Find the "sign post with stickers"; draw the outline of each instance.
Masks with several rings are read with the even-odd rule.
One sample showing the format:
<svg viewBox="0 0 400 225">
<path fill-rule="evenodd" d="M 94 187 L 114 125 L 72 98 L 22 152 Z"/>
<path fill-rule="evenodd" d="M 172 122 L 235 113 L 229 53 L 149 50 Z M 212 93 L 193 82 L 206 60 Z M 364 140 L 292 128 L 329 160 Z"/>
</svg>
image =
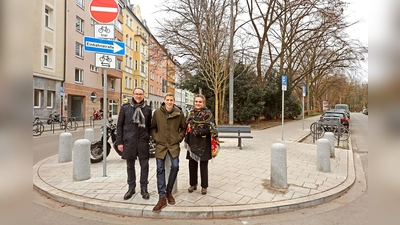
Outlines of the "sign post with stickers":
<svg viewBox="0 0 400 225">
<path fill-rule="evenodd" d="M 287 76 L 282 76 L 282 141 L 284 138 L 284 91 L 288 90 L 287 89 Z"/>
<path fill-rule="evenodd" d="M 95 37 L 84 37 L 84 51 L 95 52 L 95 66 L 103 69 L 104 78 L 103 76 L 103 98 L 105 99 L 103 102 L 103 125 L 104 131 L 107 130 L 108 112 L 107 101 L 107 69 L 115 69 L 116 63 L 116 55 L 125 55 L 125 43 L 106 39 L 114 39 L 114 25 L 110 24 L 119 16 L 119 7 L 116 0 L 92 0 L 89 6 L 89 11 L 92 18 L 99 23 L 95 25 Z M 108 132 L 103 132 L 103 176 L 106 177 L 107 138 L 107 133 Z"/>
</svg>

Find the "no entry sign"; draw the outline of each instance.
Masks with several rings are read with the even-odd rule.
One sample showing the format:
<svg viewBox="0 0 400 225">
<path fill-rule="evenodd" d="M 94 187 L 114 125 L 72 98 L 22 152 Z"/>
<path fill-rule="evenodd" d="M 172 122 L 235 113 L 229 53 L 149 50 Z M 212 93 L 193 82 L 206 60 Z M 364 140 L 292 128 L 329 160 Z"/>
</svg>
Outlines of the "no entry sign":
<svg viewBox="0 0 400 225">
<path fill-rule="evenodd" d="M 90 4 L 90 13 L 93 19 L 100 23 L 109 23 L 113 21 L 117 18 L 119 9 L 117 2 L 114 0 L 93 0 Z"/>
</svg>

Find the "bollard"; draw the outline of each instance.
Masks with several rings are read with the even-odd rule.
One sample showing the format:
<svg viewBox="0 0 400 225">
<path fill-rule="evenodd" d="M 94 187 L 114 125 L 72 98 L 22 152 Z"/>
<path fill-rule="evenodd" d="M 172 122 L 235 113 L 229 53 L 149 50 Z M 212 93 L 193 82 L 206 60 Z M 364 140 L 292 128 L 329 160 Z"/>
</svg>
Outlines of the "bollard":
<svg viewBox="0 0 400 225">
<path fill-rule="evenodd" d="M 279 188 L 282 189 L 287 188 L 288 184 L 287 183 L 287 159 L 286 148 L 284 144 L 279 143 L 275 143 L 272 145 L 271 152 L 271 186 L 275 188 Z"/>
<path fill-rule="evenodd" d="M 86 129 L 85 130 L 85 139 L 90 140 L 88 141 L 93 142 L 94 138 L 94 130 L 92 128 L 88 128 Z"/>
<path fill-rule="evenodd" d="M 86 139 L 79 139 L 75 141 L 74 145 L 74 149 L 73 170 L 73 179 L 79 181 L 90 179 L 90 173 L 91 175 L 90 166 L 90 141 Z"/>
<path fill-rule="evenodd" d="M 335 158 L 335 141 L 334 134 L 331 132 L 325 132 L 325 133 L 323 138 L 327 139 L 330 143 L 330 158 Z"/>
<path fill-rule="evenodd" d="M 165 158 L 165 180 L 167 185 L 169 177 L 169 176 L 171 169 L 171 164 L 172 166 L 171 160 L 169 154 L 167 154 Z M 172 194 L 176 194 L 178 192 L 177 187 L 178 179 L 178 175 L 173 186 L 172 193 Z"/>
<path fill-rule="evenodd" d="M 330 151 L 331 145 L 329 141 L 329 140 L 322 138 L 317 141 L 317 170 L 319 171 L 326 172 L 330 172 Z"/>
<path fill-rule="evenodd" d="M 59 137 L 59 146 L 58 159 L 58 163 L 63 163 L 72 161 L 72 134 L 67 132 L 68 133 L 63 132 L 65 133 L 61 133 Z"/>
</svg>

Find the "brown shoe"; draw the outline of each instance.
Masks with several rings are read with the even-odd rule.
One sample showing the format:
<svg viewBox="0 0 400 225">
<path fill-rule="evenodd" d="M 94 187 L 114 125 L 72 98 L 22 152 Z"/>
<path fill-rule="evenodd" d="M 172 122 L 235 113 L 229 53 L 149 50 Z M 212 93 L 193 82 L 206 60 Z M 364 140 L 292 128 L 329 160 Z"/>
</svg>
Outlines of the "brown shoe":
<svg viewBox="0 0 400 225">
<path fill-rule="evenodd" d="M 155 207 L 153 208 L 153 212 L 159 212 L 164 208 L 167 206 L 167 201 L 165 197 L 161 198 L 159 198 L 159 200 Z"/>
<path fill-rule="evenodd" d="M 188 192 L 191 193 L 195 190 L 197 190 L 197 185 L 193 186 L 191 186 L 188 188 Z"/>
<path fill-rule="evenodd" d="M 202 188 L 201 193 L 203 195 L 205 195 L 207 192 L 207 188 Z"/>
<path fill-rule="evenodd" d="M 168 204 L 173 205 L 175 204 L 175 200 L 171 193 L 166 193 L 166 197 L 168 202 Z"/>
</svg>

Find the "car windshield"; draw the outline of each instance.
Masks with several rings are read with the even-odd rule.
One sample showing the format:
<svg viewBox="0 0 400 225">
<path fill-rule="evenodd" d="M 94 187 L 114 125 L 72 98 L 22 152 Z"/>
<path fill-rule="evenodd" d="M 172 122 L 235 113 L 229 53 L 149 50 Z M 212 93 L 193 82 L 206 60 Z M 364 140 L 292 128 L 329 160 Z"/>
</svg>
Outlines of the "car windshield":
<svg viewBox="0 0 400 225">
<path fill-rule="evenodd" d="M 341 113 L 327 113 L 327 112 L 323 114 L 323 117 L 338 117 L 342 118 L 345 116 Z"/>
<path fill-rule="evenodd" d="M 347 110 L 347 107 L 345 106 L 336 106 L 335 109 L 338 110 Z"/>
</svg>

